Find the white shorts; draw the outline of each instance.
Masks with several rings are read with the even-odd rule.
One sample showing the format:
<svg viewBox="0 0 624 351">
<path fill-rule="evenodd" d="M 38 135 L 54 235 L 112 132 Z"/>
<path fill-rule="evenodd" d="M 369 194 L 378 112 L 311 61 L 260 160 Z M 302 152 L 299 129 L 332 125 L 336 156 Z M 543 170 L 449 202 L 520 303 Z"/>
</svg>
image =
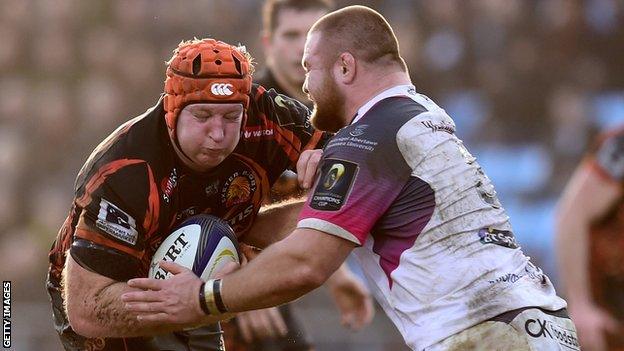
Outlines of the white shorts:
<svg viewBox="0 0 624 351">
<path fill-rule="evenodd" d="M 571 351 L 580 350 L 579 344 L 575 327 L 565 310 L 553 312 L 535 308 L 529 308 L 509 312 L 472 327 L 445 339 L 438 343 L 427 348 L 426 351 L 458 351 L 463 350 L 504 351 L 539 351 L 562 350 Z"/>
</svg>

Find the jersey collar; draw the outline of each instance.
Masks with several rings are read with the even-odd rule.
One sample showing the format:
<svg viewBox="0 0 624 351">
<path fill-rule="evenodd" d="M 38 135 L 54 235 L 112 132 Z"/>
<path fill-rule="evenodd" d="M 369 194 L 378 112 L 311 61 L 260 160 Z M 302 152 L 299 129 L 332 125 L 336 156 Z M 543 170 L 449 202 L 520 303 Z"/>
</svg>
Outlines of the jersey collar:
<svg viewBox="0 0 624 351">
<path fill-rule="evenodd" d="M 390 97 L 401 96 L 407 96 L 415 94 L 415 86 L 410 84 L 406 85 L 398 85 L 390 88 L 380 93 L 371 99 L 358 109 L 357 113 L 351 124 L 355 123 L 362 118 L 364 114 L 368 112 L 373 106 L 382 100 Z"/>
</svg>

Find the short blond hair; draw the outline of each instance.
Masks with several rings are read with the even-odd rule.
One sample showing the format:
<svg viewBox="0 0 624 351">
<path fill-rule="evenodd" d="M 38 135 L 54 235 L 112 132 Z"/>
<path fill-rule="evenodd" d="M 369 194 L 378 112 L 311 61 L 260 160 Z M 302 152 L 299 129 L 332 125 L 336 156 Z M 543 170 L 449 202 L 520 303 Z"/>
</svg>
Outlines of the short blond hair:
<svg viewBox="0 0 624 351">
<path fill-rule="evenodd" d="M 310 30 L 310 33 L 317 32 L 322 35 L 322 50 L 326 53 L 330 53 L 325 57 L 327 62 L 333 62 L 342 52 L 349 52 L 357 59 L 370 63 L 393 63 L 398 65 L 403 71 L 407 71 L 407 67 L 399 52 L 399 43 L 390 25 L 380 13 L 368 7 L 357 5 L 346 7 L 330 13 L 324 16 L 316 22 Z"/>
</svg>

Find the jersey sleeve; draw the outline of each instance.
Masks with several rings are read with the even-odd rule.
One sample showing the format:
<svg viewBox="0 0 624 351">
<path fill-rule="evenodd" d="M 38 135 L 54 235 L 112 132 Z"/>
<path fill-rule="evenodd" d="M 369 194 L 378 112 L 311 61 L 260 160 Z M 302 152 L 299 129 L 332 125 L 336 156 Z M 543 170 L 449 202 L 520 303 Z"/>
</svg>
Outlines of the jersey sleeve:
<svg viewBox="0 0 624 351">
<path fill-rule="evenodd" d="M 395 142 L 384 138 L 377 141 L 359 137 L 352 137 L 347 134 L 335 137 L 328 143 L 319 167 L 320 171 L 313 189 L 313 193 L 309 196 L 299 217 L 298 228 L 311 228 L 349 240 L 359 246 L 364 244 L 369 233 L 374 230 L 375 223 L 383 216 L 404 187 L 410 175 L 409 169 L 398 150 Z"/>
<path fill-rule="evenodd" d="M 252 92 L 252 102 L 248 111 L 248 120 L 242 136 L 243 142 L 239 145 L 238 152 L 242 152 L 254 158 L 263 164 L 268 173 L 272 185 L 284 170 L 289 169 L 294 170 L 298 159 L 302 152 L 310 149 L 321 148 L 328 139 L 329 135 L 313 128 L 309 120 L 310 112 L 308 108 L 299 102 L 284 95 L 277 93 L 274 89 L 266 90 L 262 86 L 254 85 Z"/>
<path fill-rule="evenodd" d="M 81 194 L 76 200 L 77 204 L 82 210 L 79 218 L 70 252 L 75 261 L 86 269 L 118 281 L 123 281 L 140 276 L 141 260 L 145 251 L 146 234 L 153 225 L 154 212 L 157 206 L 154 206 L 154 200 L 158 200 L 158 196 L 154 199 L 154 189 L 151 173 L 145 162 L 138 160 L 117 160 L 103 166 L 90 177 L 80 190 Z"/>
<path fill-rule="evenodd" d="M 620 182 L 624 181 L 624 133 L 619 133 L 607 136 L 599 142 L 590 160 L 597 171 L 608 179 L 616 182 Z"/>
</svg>

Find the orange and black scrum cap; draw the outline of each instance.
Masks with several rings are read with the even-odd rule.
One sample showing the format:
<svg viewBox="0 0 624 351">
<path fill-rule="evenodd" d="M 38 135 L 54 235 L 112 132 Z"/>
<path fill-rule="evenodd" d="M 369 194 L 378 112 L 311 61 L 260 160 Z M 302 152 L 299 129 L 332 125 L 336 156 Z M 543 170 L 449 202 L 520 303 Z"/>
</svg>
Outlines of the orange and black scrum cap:
<svg viewBox="0 0 624 351">
<path fill-rule="evenodd" d="M 164 107 L 166 113 L 165 118 L 171 137 L 175 139 L 175 131 L 177 120 L 181 110 L 186 106 L 193 103 L 242 103 L 244 108 L 243 126 L 246 119 L 246 111 L 249 105 L 249 94 L 251 90 L 253 68 L 251 56 L 247 53 L 244 47 L 236 47 L 223 42 L 212 39 L 196 39 L 181 42 L 175 50 L 173 56 L 167 63 L 165 86 Z"/>
</svg>

